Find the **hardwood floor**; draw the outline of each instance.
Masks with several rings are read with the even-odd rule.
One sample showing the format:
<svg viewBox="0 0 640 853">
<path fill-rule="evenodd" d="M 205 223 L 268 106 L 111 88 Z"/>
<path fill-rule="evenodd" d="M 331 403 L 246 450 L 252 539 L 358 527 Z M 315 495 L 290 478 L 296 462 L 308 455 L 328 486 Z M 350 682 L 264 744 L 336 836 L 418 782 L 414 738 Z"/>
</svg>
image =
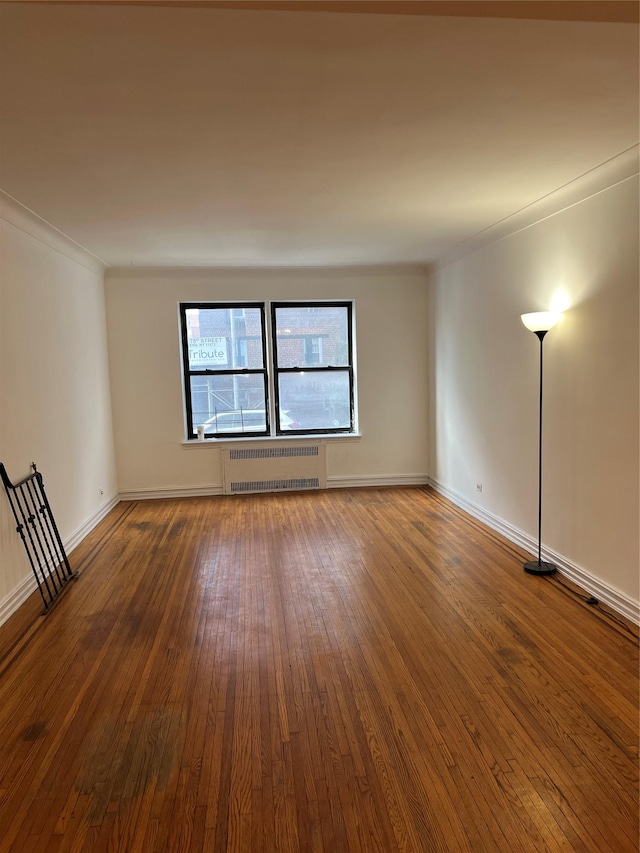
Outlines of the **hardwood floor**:
<svg viewBox="0 0 640 853">
<path fill-rule="evenodd" d="M 49 616 L 35 619 L 35 598 L 0 629 L 0 851 L 78 851 L 251 851 L 367 851 L 470 851 L 625 853 L 638 850 L 638 644 L 631 631 L 582 601 L 557 579 L 528 576 L 522 570 L 523 553 L 427 488 L 338 491 L 121 503 L 70 557 L 78 577 Z"/>
</svg>

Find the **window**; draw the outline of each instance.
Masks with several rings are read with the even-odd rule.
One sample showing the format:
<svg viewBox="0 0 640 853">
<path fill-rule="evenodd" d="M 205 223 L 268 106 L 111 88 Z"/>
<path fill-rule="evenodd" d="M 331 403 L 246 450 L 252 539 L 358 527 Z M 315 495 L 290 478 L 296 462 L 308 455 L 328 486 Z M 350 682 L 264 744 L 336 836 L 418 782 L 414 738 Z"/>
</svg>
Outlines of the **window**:
<svg viewBox="0 0 640 853">
<path fill-rule="evenodd" d="M 271 305 L 274 376 L 274 386 L 277 412 L 284 412 L 295 418 L 303 430 L 328 432 L 351 429 L 353 421 L 352 303 L 273 303 Z"/>
<path fill-rule="evenodd" d="M 205 425 L 205 435 L 226 434 L 269 434 L 269 420 L 265 335 L 265 306 L 259 303 L 242 305 L 232 304 L 184 304 L 180 305 L 184 375 L 184 389 L 189 437 L 195 437 L 197 426 Z"/>
<path fill-rule="evenodd" d="M 198 426 L 204 426 L 204 437 L 227 437 L 354 432 L 353 305 L 347 302 L 181 303 L 180 311 L 185 408 L 188 438 L 195 438 Z"/>
</svg>

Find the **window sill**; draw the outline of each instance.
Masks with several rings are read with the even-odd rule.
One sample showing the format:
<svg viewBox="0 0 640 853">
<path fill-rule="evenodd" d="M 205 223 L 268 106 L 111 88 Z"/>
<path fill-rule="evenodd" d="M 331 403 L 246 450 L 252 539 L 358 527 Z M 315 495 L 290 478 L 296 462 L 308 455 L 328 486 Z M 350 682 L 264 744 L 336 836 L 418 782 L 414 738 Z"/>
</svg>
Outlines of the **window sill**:
<svg viewBox="0 0 640 853">
<path fill-rule="evenodd" d="M 203 440 L 194 439 L 184 440 L 180 443 L 185 447 L 216 447 L 250 443 L 267 443 L 301 441 L 305 442 L 316 441 L 323 443 L 345 441 L 356 441 L 362 438 L 362 433 L 343 433 L 339 434 L 316 434 L 281 436 L 254 436 L 243 438 L 211 438 Z"/>
</svg>

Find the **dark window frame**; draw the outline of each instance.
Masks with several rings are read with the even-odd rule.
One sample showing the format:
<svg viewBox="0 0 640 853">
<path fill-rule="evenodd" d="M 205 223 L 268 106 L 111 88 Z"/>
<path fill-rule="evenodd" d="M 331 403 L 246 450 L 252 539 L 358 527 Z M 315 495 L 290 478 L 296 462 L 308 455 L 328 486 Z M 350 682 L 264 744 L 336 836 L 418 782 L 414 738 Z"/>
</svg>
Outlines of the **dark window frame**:
<svg viewBox="0 0 640 853">
<path fill-rule="evenodd" d="M 266 302 L 181 302 L 179 306 L 185 415 L 186 419 L 186 431 L 188 439 L 194 439 L 198 436 L 193 426 L 193 410 L 191 388 L 191 378 L 195 376 L 220 376 L 227 375 L 234 376 L 263 375 L 265 407 L 265 430 L 219 433 L 208 438 L 229 437 L 258 437 L 267 438 L 271 436 L 269 394 L 269 378 L 266 341 L 267 336 L 266 319 Z M 259 309 L 261 321 L 262 368 L 237 367 L 217 370 L 210 368 L 199 370 L 190 368 L 189 361 L 187 311 L 191 309 L 210 310 L 229 310 L 246 308 Z M 255 335 L 250 338 L 257 339 Z"/>
<path fill-rule="evenodd" d="M 308 435 L 349 434 L 354 432 L 355 424 L 355 391 L 353 347 L 353 300 L 327 300 L 323 301 L 289 300 L 287 301 L 270 301 L 271 319 L 271 339 L 273 366 L 273 380 L 272 384 L 276 415 L 276 435 Z M 299 366 L 286 368 L 278 366 L 276 311 L 280 308 L 345 308 L 347 312 L 347 340 L 348 364 L 339 366 L 323 365 Z M 349 426 L 341 427 L 302 428 L 297 430 L 281 430 L 279 423 L 280 402 L 279 395 L 279 375 L 284 374 L 300 373 L 302 369 L 306 373 L 323 373 L 332 372 L 347 373 L 349 382 L 349 399 L 350 421 Z"/>
<path fill-rule="evenodd" d="M 179 302 L 179 316 L 184 398 L 184 410 L 187 440 L 197 439 L 197 433 L 193 426 L 193 405 L 190 380 L 195 376 L 230 375 L 234 376 L 263 375 L 266 426 L 264 430 L 219 433 L 205 436 L 206 439 L 235 440 L 242 438 L 252 438 L 267 439 L 286 436 L 342 435 L 355 433 L 355 387 L 354 338 L 354 300 L 263 300 L 265 301 Z M 191 369 L 189 365 L 187 311 L 191 309 L 209 310 L 235 310 L 247 308 L 259 309 L 262 329 L 262 368 Z M 278 308 L 344 308 L 347 312 L 347 343 L 348 363 L 340 366 L 323 364 L 285 368 L 278 365 L 276 312 Z M 350 421 L 349 426 L 291 429 L 281 429 L 280 424 L 279 376 L 288 373 L 299 373 L 302 369 L 306 373 L 321 373 L 336 372 L 348 375 Z M 275 417 L 272 430 L 270 398 L 273 398 Z M 251 339 L 258 340 L 257 336 L 251 335 Z"/>
</svg>

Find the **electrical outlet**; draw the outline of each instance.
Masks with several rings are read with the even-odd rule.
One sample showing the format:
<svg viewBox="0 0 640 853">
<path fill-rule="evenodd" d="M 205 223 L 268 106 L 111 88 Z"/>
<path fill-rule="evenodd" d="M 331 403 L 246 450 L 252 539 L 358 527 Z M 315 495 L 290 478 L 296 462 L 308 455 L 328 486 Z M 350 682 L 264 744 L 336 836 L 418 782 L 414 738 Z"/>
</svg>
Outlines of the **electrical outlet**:
<svg viewBox="0 0 640 853">
<path fill-rule="evenodd" d="M 104 496 L 104 490 L 101 486 L 99 489 L 99 494 L 101 497 Z"/>
<path fill-rule="evenodd" d="M 482 493 L 483 489 L 483 487 L 482 483 L 477 483 L 476 486 L 476 491 L 480 493 Z"/>
</svg>

